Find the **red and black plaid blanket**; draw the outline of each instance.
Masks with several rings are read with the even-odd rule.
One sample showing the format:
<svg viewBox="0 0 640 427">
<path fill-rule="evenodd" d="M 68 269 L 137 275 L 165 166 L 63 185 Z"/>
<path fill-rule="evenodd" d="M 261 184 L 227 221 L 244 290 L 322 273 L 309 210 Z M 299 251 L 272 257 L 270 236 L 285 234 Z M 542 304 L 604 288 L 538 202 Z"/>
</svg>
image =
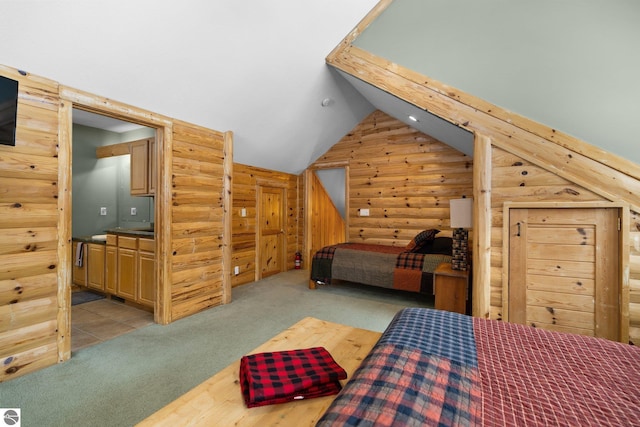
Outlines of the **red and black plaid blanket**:
<svg viewBox="0 0 640 427">
<path fill-rule="evenodd" d="M 342 389 L 339 380 L 347 378 L 346 370 L 339 366 L 327 350 L 322 347 L 274 352 L 265 352 L 241 357 L 239 374 L 242 393 L 247 407 L 255 407 L 323 396 L 336 394 Z"/>
<path fill-rule="evenodd" d="M 317 426 L 504 426 L 622 426 L 639 425 L 640 415 L 640 348 L 597 338 L 553 332 L 499 321 L 476 318 L 438 310 L 411 308 L 399 312 L 373 349 L 319 421 Z"/>
</svg>

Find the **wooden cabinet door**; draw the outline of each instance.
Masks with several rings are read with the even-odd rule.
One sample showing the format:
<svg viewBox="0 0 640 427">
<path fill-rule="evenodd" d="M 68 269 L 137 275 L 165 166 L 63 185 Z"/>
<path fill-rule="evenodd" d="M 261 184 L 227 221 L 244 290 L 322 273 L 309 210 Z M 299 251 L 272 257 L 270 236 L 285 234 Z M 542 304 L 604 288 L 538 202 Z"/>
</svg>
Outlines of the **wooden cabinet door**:
<svg viewBox="0 0 640 427">
<path fill-rule="evenodd" d="M 579 208 L 537 209 L 509 209 L 509 254 L 508 321 L 554 330 L 596 336 L 620 341 L 619 274 L 619 253 L 618 208 Z"/>
<path fill-rule="evenodd" d="M 137 302 L 148 306 L 153 307 L 155 302 L 155 290 L 156 286 L 155 273 L 155 241 L 152 239 L 139 238 L 138 243 L 139 252 L 138 253 L 138 278 L 137 282 L 138 286 L 138 298 Z"/>
<path fill-rule="evenodd" d="M 118 247 L 118 254 L 117 267 L 118 271 L 117 290 L 116 294 L 120 297 L 135 301 L 137 297 L 137 286 L 136 282 L 137 278 L 137 250 Z"/>
<path fill-rule="evenodd" d="M 148 180 L 149 173 L 148 166 L 148 144 L 147 140 L 138 141 L 132 142 L 130 146 L 130 195 L 149 195 Z"/>
<path fill-rule="evenodd" d="M 107 244 L 105 252 L 105 291 L 111 294 L 116 294 L 117 290 L 118 271 L 117 270 L 117 247 L 108 245 Z"/>
<path fill-rule="evenodd" d="M 87 287 L 97 290 L 104 291 L 105 287 L 105 246 L 100 244 L 87 244 Z"/>
<path fill-rule="evenodd" d="M 258 253 L 260 278 L 262 278 L 284 271 L 285 242 L 283 225 L 284 223 L 284 189 L 280 188 L 266 187 L 260 187 L 259 196 L 259 234 Z"/>
<path fill-rule="evenodd" d="M 153 307 L 155 300 L 155 257 L 154 253 L 140 251 L 138 255 L 138 301 L 139 303 Z"/>
</svg>

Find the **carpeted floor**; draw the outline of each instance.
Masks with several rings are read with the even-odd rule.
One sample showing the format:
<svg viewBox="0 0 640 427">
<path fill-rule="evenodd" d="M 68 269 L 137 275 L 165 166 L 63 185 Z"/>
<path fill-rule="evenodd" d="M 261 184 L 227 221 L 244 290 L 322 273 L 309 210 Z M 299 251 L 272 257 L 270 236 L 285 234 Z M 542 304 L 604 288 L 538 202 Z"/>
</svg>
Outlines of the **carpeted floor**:
<svg viewBox="0 0 640 427">
<path fill-rule="evenodd" d="M 0 406 L 7 408 L 21 408 L 23 426 L 132 426 L 278 333 L 307 316 L 382 332 L 397 311 L 407 306 L 433 307 L 433 297 L 354 285 L 322 286 L 316 290 L 308 290 L 308 270 L 293 270 L 253 283 L 233 288 L 232 303 L 204 311 L 166 326 L 152 325 L 97 345 L 79 350 L 67 362 L 0 384 Z"/>
</svg>

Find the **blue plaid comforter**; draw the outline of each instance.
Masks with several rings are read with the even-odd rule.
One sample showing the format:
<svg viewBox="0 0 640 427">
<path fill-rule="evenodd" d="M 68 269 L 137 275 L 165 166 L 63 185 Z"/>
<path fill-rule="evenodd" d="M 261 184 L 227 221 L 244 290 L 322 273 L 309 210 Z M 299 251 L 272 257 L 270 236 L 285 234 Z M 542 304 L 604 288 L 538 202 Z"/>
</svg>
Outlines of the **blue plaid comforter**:
<svg viewBox="0 0 640 427">
<path fill-rule="evenodd" d="M 477 424 L 480 404 L 478 364 L 471 317 L 442 311 L 407 308 L 398 313 L 360 367 L 317 424 L 317 426 L 379 426 L 472 425 Z"/>
</svg>

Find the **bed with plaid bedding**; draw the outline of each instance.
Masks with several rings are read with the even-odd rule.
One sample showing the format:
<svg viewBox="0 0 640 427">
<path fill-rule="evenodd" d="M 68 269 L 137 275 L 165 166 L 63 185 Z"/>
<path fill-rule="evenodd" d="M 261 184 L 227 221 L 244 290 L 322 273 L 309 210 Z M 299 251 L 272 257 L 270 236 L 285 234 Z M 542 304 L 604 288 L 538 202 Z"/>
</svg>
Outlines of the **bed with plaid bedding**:
<svg viewBox="0 0 640 427">
<path fill-rule="evenodd" d="M 408 252 L 403 248 L 380 245 L 353 243 L 344 243 L 325 247 L 318 251 L 312 259 L 311 280 L 329 285 L 334 280 L 341 280 L 381 287 L 407 291 L 433 294 L 433 272 L 438 265 L 443 262 L 450 262 L 451 255 Z"/>
<path fill-rule="evenodd" d="M 367 357 L 319 421 L 317 426 L 450 426 L 454 425 L 527 426 L 567 425 L 572 426 L 611 426 L 636 425 L 640 419 L 640 348 L 597 338 L 562 333 L 431 309 L 407 308 L 398 313 Z"/>
</svg>

